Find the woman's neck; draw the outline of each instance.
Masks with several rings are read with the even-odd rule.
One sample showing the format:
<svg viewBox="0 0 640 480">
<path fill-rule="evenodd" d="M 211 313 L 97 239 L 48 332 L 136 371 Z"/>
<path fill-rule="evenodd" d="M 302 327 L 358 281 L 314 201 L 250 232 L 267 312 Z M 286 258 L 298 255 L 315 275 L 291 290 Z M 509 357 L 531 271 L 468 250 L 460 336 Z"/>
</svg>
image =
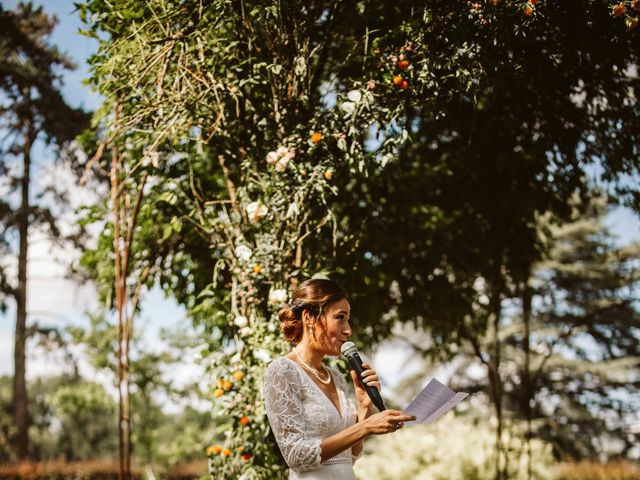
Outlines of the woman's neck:
<svg viewBox="0 0 640 480">
<path fill-rule="evenodd" d="M 307 364 L 318 370 L 322 369 L 322 362 L 324 355 L 321 351 L 317 350 L 312 347 L 306 342 L 302 340 L 295 348 L 298 353 Z"/>
</svg>

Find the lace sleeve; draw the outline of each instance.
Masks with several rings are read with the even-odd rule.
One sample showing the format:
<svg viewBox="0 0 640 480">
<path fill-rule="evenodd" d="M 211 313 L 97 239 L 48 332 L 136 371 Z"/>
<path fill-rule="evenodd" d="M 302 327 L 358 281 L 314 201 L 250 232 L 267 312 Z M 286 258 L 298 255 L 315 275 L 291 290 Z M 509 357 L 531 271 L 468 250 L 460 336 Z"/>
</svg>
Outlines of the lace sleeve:
<svg viewBox="0 0 640 480">
<path fill-rule="evenodd" d="M 321 438 L 307 436 L 302 403 L 300 396 L 300 385 L 297 373 L 287 361 L 277 359 L 268 366 L 263 382 L 263 393 L 266 410 L 270 425 L 279 447 L 288 466 L 294 471 L 301 472 L 318 468 L 321 462 Z"/>
</svg>

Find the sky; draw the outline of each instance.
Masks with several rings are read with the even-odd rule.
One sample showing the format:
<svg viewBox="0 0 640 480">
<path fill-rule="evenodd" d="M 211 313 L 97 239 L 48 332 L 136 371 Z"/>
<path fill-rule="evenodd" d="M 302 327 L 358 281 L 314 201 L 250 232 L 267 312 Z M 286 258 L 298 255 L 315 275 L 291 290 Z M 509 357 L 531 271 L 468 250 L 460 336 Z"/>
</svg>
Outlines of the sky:
<svg viewBox="0 0 640 480">
<path fill-rule="evenodd" d="M 43 325 L 63 328 L 68 325 L 87 325 L 86 312 L 98 307 L 94 287 L 90 284 L 79 285 L 65 278 L 67 264 L 78 257 L 78 252 L 66 251 L 51 244 L 44 235 L 33 231 L 29 255 L 28 310 L 30 314 L 29 321 L 36 320 Z M 65 73 L 63 94 L 70 104 L 92 110 L 100 105 L 101 97 L 82 83 L 88 72 L 86 60 L 97 48 L 97 42 L 78 33 L 82 25 L 74 6 L 72 0 L 35 0 L 34 4 L 44 6 L 46 12 L 58 16 L 59 23 L 52 35 L 51 42 L 73 59 L 78 67 L 76 71 Z M 158 335 L 160 328 L 189 328 L 190 324 L 184 309 L 171 299 L 167 299 L 158 289 L 154 289 L 144 298 L 138 324 L 144 327 L 146 343 L 162 348 Z M 404 367 L 409 354 L 404 343 L 391 341 L 379 348 L 371 360 L 386 385 L 394 385 L 398 371 Z M 606 224 L 618 236 L 620 245 L 640 238 L 640 219 L 627 209 L 618 208 L 607 217 Z M 13 334 L 15 326 L 15 310 L 11 307 L 6 314 L 0 316 L 0 374 L 11 374 L 13 370 Z M 28 378 L 55 373 L 55 368 L 64 369 L 60 357 L 36 347 L 31 347 L 28 361 Z M 34 153 L 36 168 L 41 168 L 57 179 L 64 177 L 64 173 L 53 170 L 50 154 L 39 144 Z M 200 371 L 193 361 L 186 361 L 184 366 L 175 370 L 171 375 L 179 377 L 200 375 Z M 74 195 L 76 206 L 87 199 L 92 193 L 75 188 Z M 17 2 L 13 0 L 5 0 L 1 2 L 5 9 L 14 9 Z"/>
</svg>

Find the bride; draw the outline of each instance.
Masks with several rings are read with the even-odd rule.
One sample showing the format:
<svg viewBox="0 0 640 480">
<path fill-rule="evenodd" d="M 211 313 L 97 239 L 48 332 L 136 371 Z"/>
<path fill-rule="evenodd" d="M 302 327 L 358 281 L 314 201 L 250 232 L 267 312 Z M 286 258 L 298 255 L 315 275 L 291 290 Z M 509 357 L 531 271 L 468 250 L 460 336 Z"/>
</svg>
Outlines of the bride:
<svg viewBox="0 0 640 480">
<path fill-rule="evenodd" d="M 279 312 L 282 334 L 295 347 L 288 355 L 275 359 L 268 367 L 263 380 L 263 393 L 268 419 L 280 449 L 290 469 L 289 479 L 320 480 L 328 479 L 343 480 L 355 479 L 353 464 L 362 451 L 364 439 L 369 435 L 390 433 L 401 427 L 403 422 L 416 419 L 399 411 L 389 410 L 373 414 L 373 405 L 353 370 L 351 375 L 355 388 L 355 403 L 349 393 L 346 381 L 338 370 L 323 365 L 324 355 L 338 356 L 342 345 L 352 333 L 349 323 L 350 309 L 345 293 L 331 280 L 311 279 L 302 283 L 294 293 L 289 305 Z M 380 388 L 379 377 L 365 364 L 364 380 L 368 385 Z"/>
</svg>

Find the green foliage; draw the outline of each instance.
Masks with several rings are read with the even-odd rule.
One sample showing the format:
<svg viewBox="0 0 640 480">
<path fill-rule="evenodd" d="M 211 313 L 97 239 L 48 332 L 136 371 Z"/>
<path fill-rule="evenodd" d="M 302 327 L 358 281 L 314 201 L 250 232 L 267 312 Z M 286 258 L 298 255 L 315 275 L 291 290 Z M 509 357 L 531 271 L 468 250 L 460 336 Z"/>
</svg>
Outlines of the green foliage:
<svg viewBox="0 0 640 480">
<path fill-rule="evenodd" d="M 59 434 L 55 438 L 58 445 L 56 450 L 68 460 L 85 459 L 95 459 L 101 456 L 109 458 L 108 452 L 113 451 L 116 447 L 116 431 L 113 419 L 115 412 L 115 404 L 112 397 L 107 393 L 101 385 L 90 382 L 79 382 L 57 388 L 51 395 L 49 401 L 53 409 L 53 416 L 59 420 Z"/>
<path fill-rule="evenodd" d="M 611 234 L 603 224 L 604 198 L 580 206 L 585 212 L 573 210 L 573 221 L 540 228 L 546 232 L 547 256 L 533 266 L 533 272 L 525 287 L 513 288 L 514 295 L 504 301 L 504 314 L 500 320 L 497 337 L 501 347 L 500 360 L 502 397 L 501 404 L 507 419 L 531 418 L 531 435 L 548 443 L 557 459 L 605 459 L 629 456 L 637 441 L 637 435 L 630 430 L 637 409 L 640 336 L 637 329 L 638 317 L 639 245 L 635 243 L 621 247 L 615 245 Z M 494 358 L 496 336 L 486 335 L 477 341 L 477 351 L 470 345 L 458 352 L 456 377 L 466 391 L 490 391 L 491 374 L 481 378 L 468 366 L 481 361 L 483 370 Z M 530 294 L 531 312 L 528 326 L 523 313 L 524 289 Z"/>
<path fill-rule="evenodd" d="M 68 460 L 110 458 L 115 445 L 115 424 L 113 420 L 114 406 L 113 401 L 101 385 L 65 375 L 39 379 L 29 383 L 30 401 L 29 407 L 30 425 L 30 458 L 36 460 L 49 460 L 61 458 Z M 5 462 L 11 459 L 11 447 L 15 433 L 9 421 L 11 417 L 11 376 L 0 377 L 0 408 L 3 413 L 2 434 L 0 438 L 0 458 Z"/>
<path fill-rule="evenodd" d="M 376 437 L 367 443 L 367 451 L 354 467 L 359 478 L 375 478 L 381 480 L 390 480 L 398 478 L 409 478 L 417 480 L 490 480 L 495 478 L 493 459 L 493 449 L 494 435 L 492 423 L 486 421 L 487 417 L 474 420 L 472 415 L 455 417 L 450 414 L 432 425 L 409 427 L 395 435 L 382 436 Z M 538 440 L 534 441 L 532 449 L 535 460 L 532 476 L 527 476 L 524 439 L 523 441 L 524 424 L 514 425 L 506 440 L 509 446 L 510 464 L 513 466 L 508 478 L 515 480 L 533 479 L 544 480 L 551 478 L 551 467 L 553 460 L 549 446 Z"/>
<path fill-rule="evenodd" d="M 268 428 L 259 391 L 266 362 L 287 350 L 277 333 L 277 311 L 298 282 L 315 274 L 330 274 L 350 291 L 358 339 L 371 342 L 386 337 L 398 319 L 427 328 L 433 333 L 433 351 L 447 357 L 462 339 L 481 335 L 508 285 L 523 281 L 542 254 L 536 220 L 547 211 L 566 219 L 568 198 L 577 191 L 587 198 L 589 187 L 584 171 L 599 158 L 607 179 L 637 172 L 637 148 L 632 139 L 640 118 L 628 96 L 640 81 L 624 72 L 639 59 L 631 37 L 611 16 L 606 1 L 540 3 L 531 17 L 524 16 L 520 2 L 475 5 L 439 0 L 422 6 L 411 2 L 307 2 L 117 1 L 89 0 L 80 6 L 90 34 L 101 40 L 100 50 L 92 59 L 92 82 L 107 100 L 96 118 L 103 138 L 123 160 L 121 195 L 132 205 L 138 192 L 143 194 L 128 266 L 134 279 L 150 268 L 147 286 L 155 282 L 186 306 L 195 322 L 202 327 L 216 414 L 225 420 L 221 453 L 210 452 L 214 475 L 221 478 L 278 478 L 285 468 L 267 437 Z M 112 306 L 111 226 L 107 223 L 96 250 L 85 255 L 85 265 L 95 273 L 107 305 Z M 483 307 L 473 286 L 477 277 L 485 278 L 494 293 L 491 308 Z M 102 156 L 101 165 L 108 170 L 110 157 Z"/>
<path fill-rule="evenodd" d="M 214 430 L 222 421 L 212 422 L 208 411 L 201 411 L 188 407 L 179 412 L 167 411 L 167 406 L 183 405 L 190 401 L 202 402 L 206 399 L 198 385 L 187 383 L 178 388 L 166 373 L 182 363 L 186 354 L 190 355 L 199 340 L 192 332 L 169 330 L 161 332 L 160 341 L 164 348 L 150 350 L 137 340 L 142 338 L 143 326 L 133 331 L 134 347 L 131 354 L 130 367 L 132 406 L 132 423 L 134 427 L 132 441 L 137 463 L 146 465 L 164 472 L 168 467 L 187 461 L 202 458 L 202 454 L 215 434 Z M 94 368 L 110 377 L 114 377 L 116 329 L 107 315 L 96 314 L 90 317 L 89 328 L 70 328 L 69 333 L 75 343 L 82 346 Z M 100 449 L 97 454 L 113 453 L 115 446 L 109 449 Z M 115 442 L 114 431 L 108 440 Z M 110 419 L 114 429 L 116 423 Z"/>
</svg>

